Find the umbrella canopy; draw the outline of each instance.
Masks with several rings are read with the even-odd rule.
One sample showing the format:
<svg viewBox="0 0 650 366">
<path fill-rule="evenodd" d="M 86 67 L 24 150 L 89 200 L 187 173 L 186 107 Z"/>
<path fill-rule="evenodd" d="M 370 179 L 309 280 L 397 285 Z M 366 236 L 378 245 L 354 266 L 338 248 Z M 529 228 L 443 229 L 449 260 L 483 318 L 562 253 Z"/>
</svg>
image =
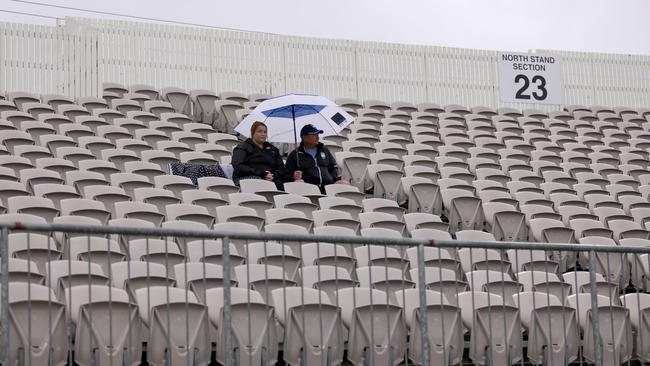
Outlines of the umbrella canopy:
<svg viewBox="0 0 650 366">
<path fill-rule="evenodd" d="M 254 122 L 261 121 L 267 125 L 268 133 L 267 141 L 281 143 L 295 143 L 300 141 L 300 129 L 307 124 L 311 124 L 318 129 L 323 131 L 323 136 L 337 135 L 348 125 L 353 121 L 353 117 L 329 99 L 316 95 L 291 94 L 277 97 L 266 100 L 260 103 L 234 130 L 245 136 L 250 138 L 250 128 Z"/>
</svg>

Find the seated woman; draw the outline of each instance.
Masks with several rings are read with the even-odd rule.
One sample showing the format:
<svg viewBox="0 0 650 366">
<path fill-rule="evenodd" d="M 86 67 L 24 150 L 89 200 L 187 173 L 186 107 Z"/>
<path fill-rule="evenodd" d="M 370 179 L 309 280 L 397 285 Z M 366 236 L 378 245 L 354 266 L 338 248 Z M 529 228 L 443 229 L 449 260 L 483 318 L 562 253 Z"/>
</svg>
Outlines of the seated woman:
<svg viewBox="0 0 650 366">
<path fill-rule="evenodd" d="M 251 129 L 251 137 L 238 145 L 234 148 L 231 163 L 234 169 L 233 176 L 233 181 L 238 186 L 241 179 L 263 179 L 274 182 L 279 190 L 283 190 L 283 183 L 291 180 L 286 169 L 279 151 L 276 147 L 266 141 L 267 137 L 267 128 L 265 124 L 259 121 L 252 124 Z"/>
</svg>

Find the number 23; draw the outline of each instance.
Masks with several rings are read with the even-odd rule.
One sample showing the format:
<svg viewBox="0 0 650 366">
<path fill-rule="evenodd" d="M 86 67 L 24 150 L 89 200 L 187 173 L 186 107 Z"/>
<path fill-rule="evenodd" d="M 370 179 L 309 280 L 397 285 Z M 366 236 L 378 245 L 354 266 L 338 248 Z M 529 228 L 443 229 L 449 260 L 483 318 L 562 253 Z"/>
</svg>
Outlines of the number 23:
<svg viewBox="0 0 650 366">
<path fill-rule="evenodd" d="M 546 87 L 546 81 L 544 77 L 540 75 L 535 75 L 532 79 L 532 83 L 537 87 L 535 91 L 532 92 L 532 97 L 536 100 L 541 101 L 547 99 L 548 93 Z M 530 82 L 527 76 L 522 74 L 515 75 L 515 83 L 519 84 L 520 81 L 524 81 L 522 86 L 517 92 L 515 98 L 518 99 L 523 99 L 530 100 L 531 98 L 531 94 L 525 94 L 530 85 Z"/>
</svg>

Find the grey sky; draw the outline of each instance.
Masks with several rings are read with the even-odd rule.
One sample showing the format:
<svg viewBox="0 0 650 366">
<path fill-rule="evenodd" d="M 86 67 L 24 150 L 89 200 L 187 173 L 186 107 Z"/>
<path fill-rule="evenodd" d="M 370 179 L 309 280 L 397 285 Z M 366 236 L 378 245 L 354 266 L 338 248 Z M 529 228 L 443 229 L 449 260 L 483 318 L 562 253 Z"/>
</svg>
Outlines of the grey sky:
<svg viewBox="0 0 650 366">
<path fill-rule="evenodd" d="M 518 51 L 533 49 L 548 49 L 650 55 L 650 0 L 642 0 L 391 0 L 233 0 L 229 1 L 211 0 L 114 0 L 108 1 L 56 0 L 43 0 L 44 3 L 230 28 L 311 37 L 363 40 L 470 48 Z M 4 0 L 0 0 L 0 9 L 33 13 L 57 17 L 73 16 L 107 18 L 115 17 Z M 0 13 L 0 21 L 47 24 L 54 24 L 54 20 Z"/>
</svg>

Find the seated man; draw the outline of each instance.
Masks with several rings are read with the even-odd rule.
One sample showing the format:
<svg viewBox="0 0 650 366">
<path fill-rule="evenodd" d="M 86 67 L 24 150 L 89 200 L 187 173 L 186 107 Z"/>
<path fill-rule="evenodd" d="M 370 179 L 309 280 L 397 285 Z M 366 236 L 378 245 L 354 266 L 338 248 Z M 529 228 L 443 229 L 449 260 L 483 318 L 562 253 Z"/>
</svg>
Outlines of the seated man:
<svg viewBox="0 0 650 366">
<path fill-rule="evenodd" d="M 303 127 L 300 132 L 301 140 L 299 147 L 292 151 L 289 155 L 286 161 L 286 168 L 289 175 L 293 177 L 294 181 L 298 181 L 302 180 L 307 183 L 318 185 L 324 192 L 324 186 L 335 183 L 342 184 L 349 184 L 349 182 L 341 179 L 336 161 L 332 154 L 323 144 L 319 142 L 319 135 L 324 131 L 316 129 L 313 125 L 309 124 Z"/>
</svg>

